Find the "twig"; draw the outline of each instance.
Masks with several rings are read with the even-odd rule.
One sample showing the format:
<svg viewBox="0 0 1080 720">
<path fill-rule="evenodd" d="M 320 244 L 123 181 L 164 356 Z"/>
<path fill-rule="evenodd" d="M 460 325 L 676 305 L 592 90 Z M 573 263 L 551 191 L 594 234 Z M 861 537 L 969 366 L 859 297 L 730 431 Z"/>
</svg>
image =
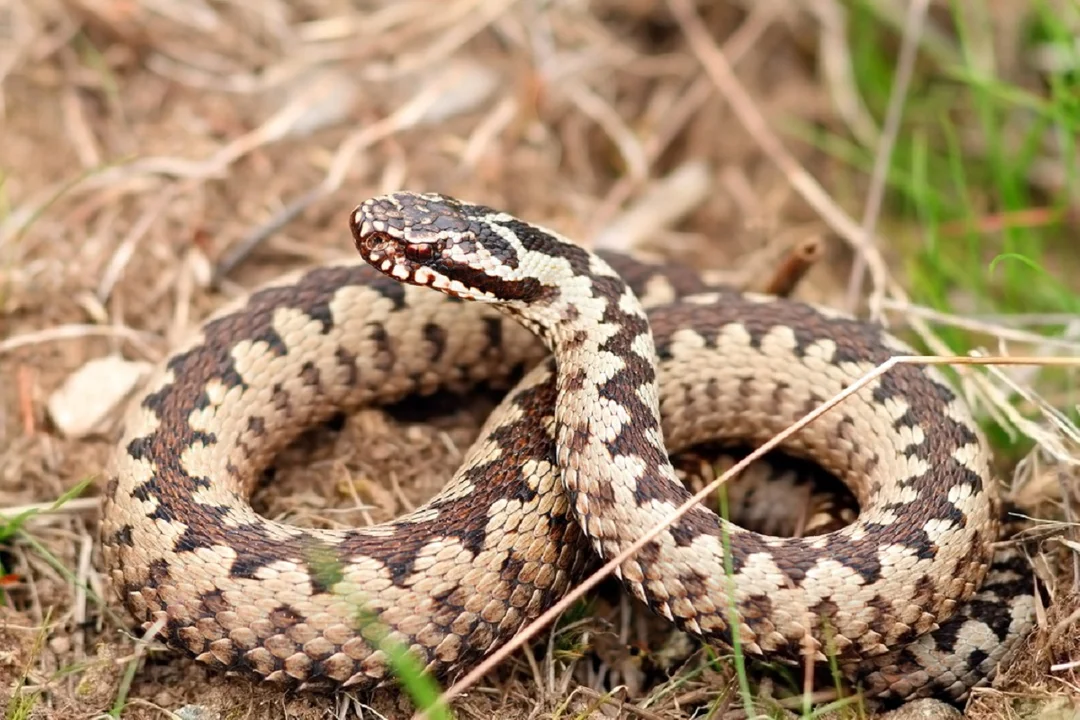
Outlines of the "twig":
<svg viewBox="0 0 1080 720">
<path fill-rule="evenodd" d="M 884 194 L 888 169 L 899 128 L 905 100 L 913 71 L 922 28 L 930 0 L 914 0 L 910 5 L 905 23 L 899 57 L 884 124 L 872 170 L 862 222 L 862 230 L 866 244 L 872 244 L 874 233 Z M 862 253 L 856 255 L 850 274 L 846 304 L 849 311 L 854 311 L 861 293 L 867 262 Z"/>
<path fill-rule="evenodd" d="M 76 629 L 74 635 L 73 651 L 77 662 L 83 661 L 85 657 L 85 625 L 87 618 L 86 608 L 87 602 L 87 591 L 91 569 L 91 556 L 94 546 L 94 540 L 92 535 L 85 533 L 79 537 L 79 550 L 76 571 L 76 582 L 74 586 L 74 594 L 72 617 Z"/>
<path fill-rule="evenodd" d="M 582 114 L 592 120 L 601 128 L 618 150 L 626 167 L 626 171 L 633 182 L 642 182 L 647 178 L 650 162 L 642 143 L 615 109 L 603 98 L 594 92 L 583 83 L 575 80 L 569 80 L 562 84 L 561 90 L 569 100 L 575 104 Z"/>
<path fill-rule="evenodd" d="M 867 236 L 858 225 L 793 158 L 769 127 L 747 92 L 738 81 L 723 52 L 716 47 L 689 0 L 667 0 L 674 16 L 682 28 L 695 55 L 723 94 L 727 97 L 736 116 L 770 159 L 784 174 L 789 183 L 838 235 L 851 245 L 857 255 L 864 257 L 871 279 L 872 291 L 867 303 L 871 320 L 881 320 L 883 299 L 887 294 L 899 301 L 908 302 L 907 292 L 888 274 L 878 247 L 878 238 Z M 926 344 L 930 351 L 942 356 L 952 356 L 953 352 L 920 318 L 910 318 L 910 326 Z M 979 374 L 969 378 L 966 368 L 958 368 L 964 391 L 978 390 L 987 393 L 987 380 Z"/>
<path fill-rule="evenodd" d="M 1029 388 L 1023 386 L 998 369 L 991 367 L 987 372 L 1038 409 L 1058 432 L 1057 437 L 1037 424 L 1024 418 L 1013 404 L 1007 401 L 1000 403 L 1014 424 L 1030 437 L 1038 441 L 1042 451 L 1058 462 L 1071 467 L 1080 467 L 1080 459 L 1073 457 L 1068 444 L 1074 447 L 1080 445 L 1080 428 L 1076 428 L 1070 421 L 1066 414 L 1051 405 Z"/>
<path fill-rule="evenodd" d="M 139 243 L 160 216 L 180 191 L 180 186 L 170 184 L 140 216 L 120 243 L 103 272 L 95 296 L 99 303 L 105 303 L 130 260 L 134 255 Z"/>
<path fill-rule="evenodd" d="M 849 31 L 847 9 L 840 3 L 833 0 L 809 0 L 802 3 L 816 18 L 820 27 L 818 42 L 819 61 L 824 84 L 841 119 L 858 142 L 867 147 L 877 144 L 880 139 L 880 133 L 872 115 L 859 94 L 856 81 L 850 43 L 846 40 Z"/>
<path fill-rule="evenodd" d="M 763 292 L 783 297 L 789 296 L 811 268 L 822 256 L 824 252 L 824 245 L 820 237 L 813 237 L 801 241 L 787 252 L 770 280 L 763 288 Z"/>
<path fill-rule="evenodd" d="M 465 0 L 458 3 L 456 9 L 461 11 L 460 17 L 444 27 L 439 31 L 434 41 L 413 43 L 414 47 L 422 48 L 418 52 L 401 55 L 383 79 L 391 79 L 412 73 L 422 68 L 431 67 L 440 60 L 448 57 L 500 17 L 517 0 Z"/>
<path fill-rule="evenodd" d="M 131 706 L 136 705 L 141 707 L 145 707 L 160 714 L 169 720 L 185 720 L 185 717 L 177 714 L 167 709 L 141 698 L 129 698 L 126 703 L 127 706 Z M 112 717 L 107 715 L 104 717 Z"/>
<path fill-rule="evenodd" d="M 256 229 L 227 253 L 215 266 L 210 281 L 211 288 L 217 288 L 226 275 L 260 245 L 263 241 L 314 203 L 336 191 L 342 184 L 356 154 L 379 141 L 418 123 L 424 115 L 442 95 L 443 89 L 436 83 L 431 83 L 390 115 L 353 133 L 341 143 L 322 182 L 317 186 L 289 204 L 262 226 Z"/>
<path fill-rule="evenodd" d="M 1076 513 L 1070 492 L 1070 488 L 1075 486 L 1075 482 L 1080 476 L 1075 464 L 1069 470 L 1059 469 L 1056 474 L 1063 503 L 1064 516 L 1067 529 L 1075 538 L 1080 538 L 1080 527 L 1077 523 Z M 1074 551 L 1071 555 L 1072 567 L 1072 586 L 1073 592 L 1080 591 L 1080 547 L 1080 543 L 1073 541 L 1072 546 Z"/>
<path fill-rule="evenodd" d="M 22 419 L 24 436 L 30 437 L 34 435 L 36 430 L 36 424 L 33 401 L 33 392 L 34 372 L 33 368 L 20 364 L 17 371 L 18 389 L 18 399 L 19 413 Z"/>
<path fill-rule="evenodd" d="M 714 93 L 714 84 L 707 76 L 694 81 L 665 116 L 664 121 L 653 134 L 643 140 L 643 148 L 649 167 L 666 150 L 698 110 Z M 737 65 L 748 54 L 775 19 L 779 12 L 779 3 L 769 3 L 753 9 L 747 19 L 725 43 L 723 49 L 732 64 Z M 628 173 L 618 179 L 594 213 L 593 232 L 597 232 L 609 222 L 617 207 L 625 203 L 638 184 Z"/>
<path fill-rule="evenodd" d="M 1037 344 L 1048 348 L 1052 347 L 1075 353 L 1080 354 L 1080 341 L 1044 335 L 997 324 L 1017 320 L 1013 317 L 992 318 L 984 320 L 976 317 L 955 315 L 935 310 L 927 307 L 887 299 L 883 300 L 883 308 L 896 311 L 904 316 L 911 315 L 926 319 L 932 322 L 990 335 L 1003 340 L 1029 344 Z M 1046 319 L 1052 321 L 1076 320 L 1076 316 Z"/>
<path fill-rule="evenodd" d="M 1058 672 L 1070 669 L 1080 668 L 1080 659 L 1056 664 L 1050 666 L 1050 672 Z"/>
<path fill-rule="evenodd" d="M 66 134 L 69 139 L 82 166 L 87 169 L 98 166 L 101 162 L 101 152 L 87 121 L 83 108 L 83 104 L 74 86 L 67 87 L 61 98 L 61 108 L 65 123 Z"/>
<path fill-rule="evenodd" d="M 447 689 L 434 704 L 433 709 L 446 707 L 446 703 L 466 690 L 530 639 L 663 531 L 734 476 L 775 448 L 797 432 L 896 366 L 901 365 L 1044 365 L 1063 367 L 1080 367 L 1080 358 L 1058 358 L 990 356 L 986 357 L 905 355 L 892 357 L 865 373 L 844 389 L 775 435 L 700 490 L 635 541 L 618 553 L 508 641 Z M 417 720 L 428 717 L 422 710 L 412 717 Z"/>
<path fill-rule="evenodd" d="M 467 140 L 460 156 L 462 165 L 470 170 L 476 167 L 485 153 L 492 152 L 500 135 L 514 120 L 519 110 L 519 104 L 516 98 L 512 96 L 507 96 L 497 103 L 484 119 L 476 125 Z"/>
<path fill-rule="evenodd" d="M 34 513 L 28 521 L 32 522 L 52 516 L 63 515 L 79 512 L 95 511 L 99 508 L 100 502 L 98 498 L 73 498 L 57 506 L 55 501 L 33 503 L 10 507 L 0 508 L 0 519 L 11 519 L 27 513 Z"/>
<path fill-rule="evenodd" d="M 335 192 L 341 187 L 357 153 L 381 140 L 420 124 L 445 120 L 445 115 L 431 116 L 431 111 L 438 109 L 440 100 L 446 96 L 448 86 L 445 78 L 436 77 L 390 115 L 356 131 L 340 144 L 323 181 L 316 187 L 291 202 L 266 223 L 253 231 L 223 257 L 214 268 L 209 284 L 212 289 L 219 288 L 224 277 L 271 235 L 319 200 Z M 421 49 L 415 53 L 399 56 L 398 61 L 382 73 L 372 73 L 372 79 L 387 81 L 406 75 L 422 67 L 430 67 L 449 55 L 505 13 L 516 0 L 464 0 L 455 4 L 453 12 L 461 12 L 461 19 L 448 26 L 433 43 L 412 43 Z"/>
<path fill-rule="evenodd" d="M 320 185 L 290 202 L 266 223 L 256 228 L 226 251 L 214 268 L 209 285 L 212 290 L 220 289 L 220 282 L 259 245 L 294 219 L 315 202 L 327 194 L 324 185 Z"/>
<path fill-rule="evenodd" d="M 596 249 L 616 249 L 625 252 L 631 250 L 643 240 L 678 222 L 708 196 L 712 181 L 710 169 L 704 161 L 691 161 L 681 165 L 666 176 L 657 180 L 629 207 L 615 219 L 593 239 L 592 246 Z"/>
<path fill-rule="evenodd" d="M 589 696 L 597 701 L 611 700 L 618 705 L 618 709 L 623 717 L 631 716 L 641 718 L 644 720 L 664 720 L 664 717 L 656 713 L 639 707 L 624 700 L 618 701 L 603 694 L 592 688 L 584 686 L 579 686 L 575 691 Z"/>
<path fill-rule="evenodd" d="M 147 649 L 157 635 L 164 627 L 166 622 L 165 618 L 158 618 L 144 633 L 136 642 L 134 653 L 128 662 L 116 693 L 116 697 L 113 705 L 107 716 L 115 718 L 119 717 L 127 701 L 127 697 L 131 687 L 136 669 Z"/>
<path fill-rule="evenodd" d="M 82 339 L 90 336 L 121 337 L 131 341 L 140 347 L 148 357 L 153 357 L 154 353 L 150 352 L 148 346 L 143 344 L 145 340 L 154 339 L 154 335 L 140 332 L 125 326 L 69 324 L 13 336 L 0 342 L 0 355 L 31 345 L 61 340 Z"/>
<path fill-rule="evenodd" d="M 735 115 L 773 163 L 783 172 L 788 181 L 817 212 L 833 230 L 850 244 L 857 252 L 865 256 L 873 287 L 873 293 L 869 303 L 872 317 L 879 316 L 880 301 L 886 291 L 888 280 L 885 263 L 877 247 L 848 214 L 839 207 L 820 185 L 791 155 L 772 131 L 735 75 L 723 51 L 715 45 L 695 10 L 691 0 L 667 0 L 670 10 L 683 31 L 693 52 L 718 88 L 727 98 Z"/>
</svg>

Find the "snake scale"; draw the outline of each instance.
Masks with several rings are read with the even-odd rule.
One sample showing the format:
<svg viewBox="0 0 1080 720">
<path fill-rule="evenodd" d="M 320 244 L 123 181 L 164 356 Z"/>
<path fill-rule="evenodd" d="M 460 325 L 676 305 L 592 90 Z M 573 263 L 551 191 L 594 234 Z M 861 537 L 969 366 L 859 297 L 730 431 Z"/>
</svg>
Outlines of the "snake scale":
<svg viewBox="0 0 1080 720">
<path fill-rule="evenodd" d="M 601 558 L 609 559 L 691 496 L 674 472 L 668 454 L 717 438 L 760 444 L 890 356 L 911 350 L 880 328 L 810 304 L 713 286 L 689 267 L 585 250 L 553 231 L 491 208 L 439 195 L 401 192 L 364 201 L 349 218 L 360 260 L 332 263 L 284 276 L 219 309 L 161 367 L 125 415 L 123 436 L 107 468 L 102 533 L 105 563 L 116 594 L 145 630 L 160 621 L 165 644 L 216 668 L 299 689 L 370 688 L 392 680 L 386 655 L 357 619 L 366 611 L 440 679 L 459 675 L 559 599 Z M 860 507 L 855 522 L 813 537 L 779 537 L 749 532 L 698 505 L 620 566 L 617 575 L 627 590 L 656 613 L 706 642 L 731 646 L 730 609 L 738 612 L 738 639 L 747 656 L 794 664 L 834 657 L 844 677 L 879 698 L 939 697 L 958 701 L 994 675 L 994 669 L 1034 624 L 1031 574 L 1022 554 L 996 547 L 1001 510 L 985 442 L 965 405 L 935 369 L 901 364 L 789 439 L 782 450 L 815 461 L 850 487 Z M 384 524 L 346 530 L 301 528 L 263 518 L 248 503 L 260 474 L 305 428 L 339 413 L 435 392 L 515 381 L 446 488 L 417 510 Z M 724 529 L 729 536 L 733 595 L 724 569 Z"/>
</svg>

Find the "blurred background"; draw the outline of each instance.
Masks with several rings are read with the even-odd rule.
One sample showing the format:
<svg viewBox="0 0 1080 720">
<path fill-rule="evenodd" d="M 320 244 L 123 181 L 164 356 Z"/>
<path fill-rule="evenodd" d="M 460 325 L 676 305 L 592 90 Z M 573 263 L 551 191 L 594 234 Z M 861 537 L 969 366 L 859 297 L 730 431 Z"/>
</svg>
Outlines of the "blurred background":
<svg viewBox="0 0 1080 720">
<path fill-rule="evenodd" d="M 0 600 L 0 698 L 7 718 L 146 717 L 380 717 L 408 717 L 408 704 L 393 692 L 362 699 L 280 698 L 134 641 L 117 606 L 106 606 L 96 539 L 96 475 L 109 454 L 122 401 L 147 370 L 209 311 L 283 271 L 354 253 L 346 222 L 351 208 L 369 195 L 402 188 L 453 193 L 555 228 L 587 246 L 643 251 L 717 270 L 740 288 L 775 290 L 797 276 L 793 295 L 884 321 L 926 353 L 1080 357 L 1080 197 L 1077 132 L 1080 121 L 1080 5 L 1074 0 L 773 0 L 714 2 L 702 0 L 310 0 L 0 0 Z M 1076 369 L 1033 366 L 967 368 L 954 376 L 983 419 L 1014 500 L 1058 533 L 1041 560 L 1053 598 L 1038 633 L 999 689 L 976 696 L 968 717 L 1073 716 L 1079 684 L 1073 515 L 1078 439 Z M 740 717 L 729 665 L 703 653 L 608 586 L 529 651 L 518 653 L 454 707 L 458 718 Z M 491 403 L 419 419 L 370 410 L 350 419 L 342 433 L 318 432 L 281 460 L 274 488 L 257 496 L 260 512 L 303 525 L 349 525 L 387 519 L 422 501 L 451 476 Z M 756 688 L 767 698 L 784 683 L 775 678 Z"/>
</svg>

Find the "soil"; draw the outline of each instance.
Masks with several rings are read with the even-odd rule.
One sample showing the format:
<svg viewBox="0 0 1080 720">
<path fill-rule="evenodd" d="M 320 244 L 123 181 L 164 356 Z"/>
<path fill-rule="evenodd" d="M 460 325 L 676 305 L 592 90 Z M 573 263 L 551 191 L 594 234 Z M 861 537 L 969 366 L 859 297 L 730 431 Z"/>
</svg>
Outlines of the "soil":
<svg viewBox="0 0 1080 720">
<path fill-rule="evenodd" d="M 0 550 L 0 707 L 8 718 L 92 718 L 109 711 L 121 696 L 124 718 L 410 718 L 414 708 L 394 689 L 363 697 L 289 696 L 213 672 L 153 644 L 145 648 L 104 581 L 96 532 L 99 473 L 116 441 L 121 402 L 80 408 L 107 413 L 93 433 L 69 438 L 50 416 L 47 402 L 69 377 L 90 361 L 110 356 L 155 363 L 208 312 L 282 272 L 352 253 L 346 214 L 363 197 L 399 187 L 440 191 L 485 202 L 556 228 L 584 243 L 650 251 L 724 272 L 744 287 L 766 287 L 793 246 L 819 240 L 824 253 L 798 285 L 796 296 L 842 308 L 854 255 L 850 244 L 835 236 L 739 119 L 738 100 L 713 84 L 663 1 L 528 3 L 464 0 L 439 5 L 407 0 L 234 3 L 47 0 L 0 5 L 3 143 L 0 152 L 0 512 L 55 500 L 83 480 L 91 482 L 81 497 L 29 521 Z M 453 705 L 457 718 L 645 718 L 738 717 L 742 711 L 729 668 L 709 666 L 700 650 L 605 582 L 578 624 L 517 653 Z M 386 520 L 425 501 L 450 477 L 494 402 L 484 396 L 419 415 L 367 409 L 334 428 L 315 428 L 276 462 L 274 479 L 253 498 L 260 513 L 306 526 L 358 525 Z M 699 3 L 702 26 L 730 58 L 756 112 L 777 130 L 795 121 L 816 131 L 846 132 L 820 68 L 813 17 L 798 4 Z M 1052 599 L 1041 626 L 995 688 L 974 696 L 966 716 L 983 718 L 1080 711 L 1078 668 L 1050 673 L 1049 665 L 1079 659 L 1071 560 L 1047 554 Z M 783 135 L 789 153 L 826 189 L 838 211 L 859 218 L 866 182 L 810 144 Z M 1034 516 L 1065 518 L 1050 468 L 1041 467 L 1044 490 L 1026 498 Z M 885 266 L 903 284 L 898 259 L 885 247 Z M 253 235 L 262 239 L 233 263 Z"/>
</svg>

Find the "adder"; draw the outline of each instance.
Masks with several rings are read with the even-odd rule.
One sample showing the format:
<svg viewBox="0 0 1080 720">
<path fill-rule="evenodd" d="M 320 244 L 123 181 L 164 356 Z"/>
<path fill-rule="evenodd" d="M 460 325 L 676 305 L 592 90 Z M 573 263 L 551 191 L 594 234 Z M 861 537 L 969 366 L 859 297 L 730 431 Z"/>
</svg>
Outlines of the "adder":
<svg viewBox="0 0 1080 720">
<path fill-rule="evenodd" d="M 107 469 L 102 532 L 106 568 L 121 601 L 145 629 L 160 621 L 165 643 L 213 667 L 297 689 L 370 688 L 392 680 L 387 656 L 357 616 L 371 617 L 436 677 L 451 679 L 497 648 L 564 594 L 602 558 L 611 558 L 690 496 L 675 474 L 668 455 L 712 439 L 763 442 L 889 357 L 912 351 L 881 328 L 821 307 L 714 286 L 688 267 L 587 250 L 552 230 L 492 208 L 436 194 L 399 192 L 370 199 L 355 208 L 349 223 L 361 259 L 327 264 L 279 278 L 219 310 L 164 363 L 126 413 L 124 433 Z M 1031 572 L 1019 551 L 995 547 L 1002 515 L 988 447 L 967 406 L 935 369 L 901 364 L 792 437 L 782 449 L 817 462 L 852 489 L 860 508 L 855 522 L 814 537 L 779 537 L 749 532 L 698 505 L 618 568 L 624 588 L 654 612 L 708 643 L 731 645 L 733 610 L 743 653 L 800 666 L 809 649 L 820 663 L 834 658 L 844 676 L 878 698 L 943 697 L 957 702 L 992 675 L 1034 624 Z M 388 523 L 344 530 L 296 527 L 257 515 L 248 500 L 259 475 L 304 428 L 339 413 L 443 390 L 465 392 L 481 383 L 513 384 L 446 487 L 426 504 Z M 731 585 L 724 569 L 725 537 L 732 567 Z"/>
</svg>

